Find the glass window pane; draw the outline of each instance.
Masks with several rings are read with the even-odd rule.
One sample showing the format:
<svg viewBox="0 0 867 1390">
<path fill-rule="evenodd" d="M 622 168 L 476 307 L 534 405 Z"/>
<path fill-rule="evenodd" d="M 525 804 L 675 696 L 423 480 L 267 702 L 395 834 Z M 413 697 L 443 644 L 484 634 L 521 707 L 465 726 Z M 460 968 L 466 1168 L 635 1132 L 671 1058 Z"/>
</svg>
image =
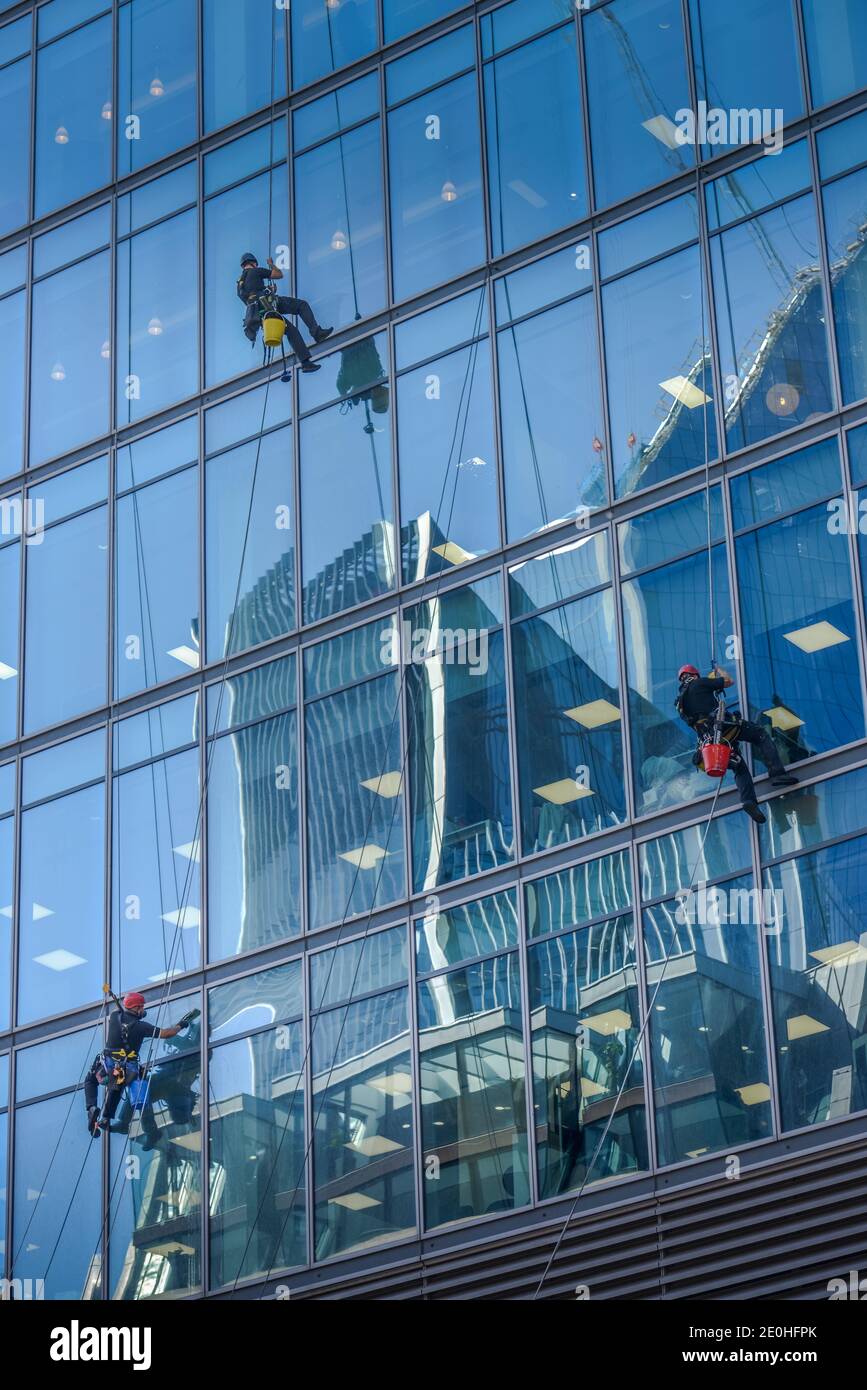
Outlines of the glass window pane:
<svg viewBox="0 0 867 1390">
<path fill-rule="evenodd" d="M 747 819 L 738 813 L 714 816 L 709 827 L 702 823 L 642 843 L 639 847 L 641 874 L 641 892 L 644 900 L 665 897 L 694 883 L 706 882 L 734 872 L 748 870 L 751 864 L 751 846 Z"/>
<path fill-rule="evenodd" d="M 110 279 L 110 256 L 106 251 L 42 281 L 33 287 L 30 404 L 30 463 L 34 466 L 105 433 L 109 423 L 110 359 L 109 297 Z"/>
<path fill-rule="evenodd" d="M 569 25 L 490 63 L 484 73 L 493 246 L 494 255 L 537 240 L 587 214 L 587 204 L 583 138 L 575 28 Z"/>
<path fill-rule="evenodd" d="M 415 935 L 417 971 L 424 974 L 518 945 L 517 897 L 514 888 L 441 912 L 435 912 L 415 921 Z"/>
<path fill-rule="evenodd" d="M 692 168 L 695 158 L 692 146 L 678 142 L 676 117 L 690 105 L 680 0 L 614 0 L 611 4 L 584 17 L 588 91 L 597 207 L 617 202 L 640 190 Z"/>
<path fill-rule="evenodd" d="M 21 18 L 5 25 L 0 30 L 0 62 L 4 65 L 9 63 L 16 58 L 28 53 L 31 47 L 32 25 L 32 16 L 26 12 Z M 0 4 L 0 11 L 10 7 L 16 0 L 9 0 L 8 4 Z M 48 7 L 42 7 L 43 16 Z"/>
<path fill-rule="evenodd" d="M 814 106 L 822 106 L 864 86 L 867 82 L 867 11 L 860 0 L 803 0 L 804 19 L 810 70 L 810 82 Z"/>
<path fill-rule="evenodd" d="M 867 111 L 863 111 L 818 131 L 816 141 L 820 171 L 823 179 L 830 178 L 863 162 L 864 138 L 867 131 Z"/>
<path fill-rule="evenodd" d="M 385 41 L 389 43 L 406 34 L 429 24 L 452 11 L 458 7 L 458 0 L 383 0 Z"/>
<path fill-rule="evenodd" d="M 234 121 L 286 95 L 286 10 L 254 0 L 238 0 L 228 7 L 220 0 L 203 0 L 204 128 L 206 133 Z"/>
<path fill-rule="evenodd" d="M 149 758 L 170 752 L 197 741 L 199 697 L 198 693 L 163 703 L 151 709 L 117 722 L 113 727 L 114 741 L 113 764 L 115 771 L 130 767 Z"/>
<path fill-rule="evenodd" d="M 630 906 L 632 899 L 631 872 L 628 852 L 617 852 L 529 882 L 525 887 L 527 931 L 530 938 L 548 935 L 573 925 L 581 925 L 599 916 L 612 915 Z"/>
<path fill-rule="evenodd" d="M 344 634 L 304 649 L 304 679 L 306 696 L 311 699 L 372 675 L 381 673 L 383 669 L 398 666 L 400 661 L 399 634 L 396 617 L 390 616 L 383 620 L 354 628 Z"/>
<path fill-rule="evenodd" d="M 119 94 L 118 149 L 118 177 L 132 172 L 197 139 L 197 17 L 195 0 L 133 0 L 119 10 L 118 87 Z"/>
<path fill-rule="evenodd" d="M 179 972 L 197 968 L 200 962 L 200 854 L 198 750 L 192 749 L 167 759 L 155 762 L 115 778 L 113 796 L 113 980 L 116 989 L 124 989 L 130 982 L 164 980 Z"/>
<path fill-rule="evenodd" d="M 299 294 L 314 306 L 320 322 L 330 326 L 342 326 L 382 308 L 386 300 L 384 224 L 380 123 L 377 119 L 308 151 L 295 159 L 295 194 L 299 215 L 295 218 Z M 333 12 L 323 7 L 324 15 Z"/>
<path fill-rule="evenodd" d="M 30 755 L 22 760 L 22 805 L 28 805 L 102 777 L 105 773 L 105 730 L 101 728 L 87 734 L 51 745 L 42 751 Z"/>
<path fill-rule="evenodd" d="M 39 9 L 37 17 L 38 43 L 43 44 L 60 34 L 78 25 L 109 7 L 108 0 L 51 0 L 48 4 L 42 5 Z"/>
<path fill-rule="evenodd" d="M 391 457 L 387 388 L 379 387 L 352 398 L 348 409 L 346 403 L 317 413 L 301 422 L 301 483 L 303 620 L 312 622 L 389 591 L 395 583 Z M 352 370 L 345 351 L 343 357 L 346 371 Z"/>
<path fill-rule="evenodd" d="M 302 1025 L 294 1023 L 211 1050 L 209 1066 L 209 1133 L 211 1173 L 210 1244 L 210 1280 L 214 1288 L 285 1267 L 306 1263 L 304 1094 Z"/>
<path fill-rule="evenodd" d="M 213 454 L 233 444 L 252 438 L 258 439 L 259 435 L 277 425 L 291 420 L 292 393 L 278 390 L 272 378 L 271 383 L 238 394 L 205 411 L 205 446 L 207 454 Z"/>
<path fill-rule="evenodd" d="M 194 467 L 118 499 L 117 505 L 115 616 L 115 696 L 120 698 L 199 666 L 198 544 L 198 469 Z"/>
<path fill-rule="evenodd" d="M 104 456 L 69 469 L 37 484 L 28 491 L 29 510 L 24 531 L 35 529 L 35 524 L 41 515 L 40 504 L 44 507 L 44 519 L 47 525 L 87 508 L 106 498 L 108 489 L 108 458 Z"/>
<path fill-rule="evenodd" d="M 316 1017 L 312 1041 L 315 1202 L 315 1256 L 320 1260 L 347 1250 L 409 1235 L 415 1228 L 411 1069 L 409 1044 L 408 989 L 402 988 Z"/>
<path fill-rule="evenodd" d="M 603 921 L 581 931 L 553 938 L 530 948 L 528 952 L 534 1083 L 534 1114 L 541 1198 L 648 1167 L 641 1052 L 636 1053 L 640 1023 L 632 915 Z M 623 1093 L 612 1114 L 612 1104 L 623 1086 Z"/>
<path fill-rule="evenodd" d="M 749 214 L 762 212 L 780 200 L 810 189 L 812 177 L 809 147 L 806 140 L 800 140 L 777 152 L 770 151 L 765 155 L 737 168 L 733 173 L 714 179 L 706 185 L 706 202 L 709 226 L 714 229 L 739 220 Z"/>
<path fill-rule="evenodd" d="M 0 549 L 0 637 L 0 741 L 6 742 L 15 738 L 17 734 L 17 713 L 19 660 L 19 627 L 20 571 L 21 558 L 19 545 L 13 544 Z"/>
<path fill-rule="evenodd" d="M 207 654 L 209 661 L 260 644 L 295 627 L 294 536 L 294 503 L 291 429 L 282 429 L 207 461 L 205 474 L 207 611 L 208 615 Z"/>
<path fill-rule="evenodd" d="M 726 421 L 729 450 L 736 450 L 813 419 L 832 408 L 824 293 L 822 285 L 815 208 L 812 197 L 803 198 L 735 227 L 711 240 L 711 250 L 721 371 L 726 393 Z"/>
<path fill-rule="evenodd" d="M 750 703 L 750 717 L 767 726 L 784 762 L 793 763 L 814 754 L 862 738 L 864 728 L 847 537 L 829 532 L 827 507 L 820 506 L 742 537 L 736 542 L 744 648 Z"/>
<path fill-rule="evenodd" d="M 776 802 L 781 814 L 774 815 L 760 831 L 763 862 L 787 853 L 845 835 L 853 830 L 867 828 L 867 769 L 857 769 L 852 772 L 828 779 L 808 788 L 788 793 Z"/>
<path fill-rule="evenodd" d="M 485 243 L 476 85 L 475 76 L 468 74 L 389 113 L 390 190 L 392 213 L 393 277 L 395 300 L 402 300 L 430 286 L 455 277 L 485 260 Z"/>
<path fill-rule="evenodd" d="M 15 1256 L 14 1276 L 23 1279 L 44 1279 L 44 1298 L 54 1300 L 82 1300 L 93 1293 L 93 1259 L 100 1237 L 100 1184 L 95 1181 L 75 1183 L 94 1144 L 83 1123 L 68 1125 L 64 1141 L 62 1162 L 51 1163 L 51 1157 L 74 1097 L 63 1095 L 31 1105 L 21 1106 L 16 1111 L 14 1167 L 12 1250 Z M 75 1219 L 68 1219 L 71 1203 L 75 1206 Z"/>
<path fill-rule="evenodd" d="M 310 976 L 311 1008 L 318 1009 L 352 1001 L 354 997 L 406 982 L 409 970 L 406 928 L 400 926 L 389 930 L 373 932 L 328 950 L 314 952 L 310 957 Z"/>
<path fill-rule="evenodd" d="M 480 288 L 448 300 L 432 309 L 403 320 L 395 325 L 395 356 L 397 370 L 402 370 L 443 353 L 488 331 L 489 320 L 487 298 L 484 289 Z"/>
<path fill-rule="evenodd" d="M 296 705 L 296 658 L 293 653 L 285 657 L 262 665 L 208 687 L 208 734 L 240 727 L 262 717 L 283 711 Z"/>
<path fill-rule="evenodd" d="M 198 419 L 194 416 L 140 438 L 116 451 L 116 491 L 121 492 L 149 481 L 185 463 L 195 462 L 198 454 Z"/>
<path fill-rule="evenodd" d="M 504 458 L 508 540 L 514 540 L 604 504 L 607 494 L 603 448 L 604 431 L 599 378 L 595 308 L 592 295 L 584 295 L 501 332 L 498 336 L 501 422 Z"/>
<path fill-rule="evenodd" d="M 655 484 L 701 465 L 717 456 L 712 373 L 707 312 L 702 320 L 703 283 L 699 248 L 685 250 L 605 286 L 602 291 L 615 483 L 618 496 Z"/>
<path fill-rule="evenodd" d="M 610 589 L 514 625 L 512 632 L 523 853 L 534 853 L 624 822 L 626 813 L 619 682 L 613 593 Z"/>
<path fill-rule="evenodd" d="M 706 157 L 756 138 L 755 121 L 749 121 L 748 130 L 734 129 L 731 115 L 761 110 L 774 118 L 770 127 L 778 129 L 796 119 L 804 110 L 793 0 L 730 0 L 724 8 L 712 0 L 689 0 L 696 79 L 699 97 L 712 109 L 721 109 L 730 116 L 727 130 L 715 131 L 709 121 L 709 149 L 706 145 Z M 743 42 L 748 32 L 750 42 Z"/>
<path fill-rule="evenodd" d="M 130 193 L 117 198 L 117 236 L 121 237 L 141 229 L 196 201 L 198 185 L 198 165 L 192 161 L 174 170 L 135 188 Z"/>
<path fill-rule="evenodd" d="M 865 282 L 865 259 L 863 253 L 867 228 L 867 170 L 862 170 L 825 187 L 823 194 L 828 255 L 831 268 L 833 310 L 844 405 L 867 396 L 867 286 Z"/>
<path fill-rule="evenodd" d="M 437 1173 L 437 1181 L 424 1181 L 425 1225 L 431 1229 L 455 1220 L 518 1208 L 529 1202 L 525 1067 L 518 953 L 511 953 L 422 982 L 418 987 L 418 1010 L 423 1171 Z"/>
<path fill-rule="evenodd" d="M 495 300 L 497 321 L 501 325 L 572 296 L 582 290 L 592 287 L 594 278 L 590 244 L 585 241 L 545 256 L 494 281 Z"/>
<path fill-rule="evenodd" d="M 105 184 L 111 177 L 112 120 L 103 118 L 104 105 L 111 102 L 112 16 L 106 16 L 39 51 L 37 67 L 35 215 L 39 218 L 56 207 L 71 204 L 88 192 Z"/>
<path fill-rule="evenodd" d="M 702 491 L 639 514 L 618 526 L 621 572 L 627 574 L 661 563 L 685 552 L 707 546 L 708 521 L 707 516 L 707 493 Z M 714 542 L 723 538 L 722 498 L 720 487 L 711 489 L 711 534 Z"/>
<path fill-rule="evenodd" d="M 867 842 L 860 838 L 779 865 L 766 873 L 767 886 L 783 895 L 783 927 L 780 936 L 768 936 L 782 1123 L 787 1130 L 845 1117 L 867 1108 L 867 1081 L 863 1066 L 865 1042 L 864 961 L 867 956 L 867 938 L 862 930 L 867 910 L 864 894 Z"/>
<path fill-rule="evenodd" d="M 299 88 L 362 57 L 377 46 L 377 8 L 374 0 L 345 0 L 337 5 L 322 4 L 322 0 L 294 0 L 291 9 L 291 35 L 293 88 Z"/>
<path fill-rule="evenodd" d="M 208 998 L 209 1035 L 212 1041 L 221 1041 L 284 1019 L 288 1019 L 301 1014 L 303 989 L 301 961 L 295 960 L 210 989 Z"/>
<path fill-rule="evenodd" d="M 702 883 L 684 900 L 666 902 L 644 913 L 644 940 L 648 987 L 654 1002 L 651 1017 L 651 1041 L 658 1157 L 660 1164 L 681 1162 L 771 1137 L 773 1126 L 760 978 L 759 939 L 762 920 L 750 875 L 710 890 Z"/>
<path fill-rule="evenodd" d="M 220 959 L 262 947 L 294 935 L 300 930 L 300 868 L 299 861 L 297 715 L 291 712 L 219 738 L 209 751 L 208 812 L 209 871 L 209 951 L 211 959 Z M 258 674 L 264 679 L 268 668 L 259 668 Z"/>
<path fill-rule="evenodd" d="M 509 586 L 512 617 L 528 614 L 565 598 L 602 585 L 610 581 L 609 540 L 607 531 L 600 531 L 573 541 L 532 559 L 520 562 L 509 569 Z"/>
<path fill-rule="evenodd" d="M 102 506 L 46 530 L 41 545 L 27 547 L 26 628 L 25 730 L 30 731 L 69 718 L 104 704 L 106 695 L 107 590 L 107 508 Z"/>
<path fill-rule="evenodd" d="M 306 715 L 309 922 L 314 929 L 397 899 L 406 891 L 403 845 L 403 794 L 400 728 L 396 705 L 400 693 L 395 675 L 387 675 L 309 704 Z"/>
<path fill-rule="evenodd" d="M 357 340 L 341 350 L 319 359 L 321 370 L 313 374 L 302 374 L 299 383 L 300 408 L 303 415 L 320 406 L 341 398 L 348 403 L 343 407 L 343 414 L 350 409 L 363 409 L 366 425 L 376 423 L 368 418 L 372 414 L 385 414 L 388 404 L 389 347 L 386 333 L 380 333 Z"/>
<path fill-rule="evenodd" d="M 295 151 L 302 150 L 379 113 L 380 103 L 378 74 L 371 73 L 348 83 L 321 97 L 294 110 L 292 115 Z"/>
<path fill-rule="evenodd" d="M 103 953 L 105 790 L 98 784 L 23 812 L 21 819 L 22 834 L 19 939 L 19 1025 L 66 1011 L 102 997 L 102 984 L 105 979 Z"/>
<path fill-rule="evenodd" d="M 126 423 L 154 412 L 197 389 L 198 375 L 196 344 L 198 337 L 197 276 L 197 213 L 192 210 L 139 234 L 119 246 L 117 261 L 118 287 L 117 338 L 117 412 L 119 422 Z"/>
<path fill-rule="evenodd" d="M 663 256 L 667 252 L 697 239 L 699 234 L 699 222 L 696 197 L 692 192 L 656 206 L 643 213 L 626 219 L 601 232 L 598 238 L 600 273 L 604 279 Z"/>
<path fill-rule="evenodd" d="M 0 909 L 0 995 L 0 1029 L 9 1030 L 11 1023 L 11 970 L 14 864 L 14 818 L 10 816 L 0 821 Z M 5 1070 L 5 1058 L 0 1063 L 0 1070 Z"/>
<path fill-rule="evenodd" d="M 0 155 L 0 234 L 5 235 L 27 220 L 29 204 L 30 124 L 30 99 L 31 59 L 27 57 L 0 71 L 0 125 L 4 132 L 3 146 Z"/>
<path fill-rule="evenodd" d="M 732 516 L 735 529 L 766 521 L 819 499 L 839 492 L 841 487 L 839 448 L 837 438 L 832 438 L 734 477 L 731 482 Z"/>
<path fill-rule="evenodd" d="M 33 247 L 33 277 L 40 277 L 108 244 L 111 238 L 111 222 L 110 205 L 104 204 L 92 211 L 65 223 L 56 229 L 34 239 Z"/>
<path fill-rule="evenodd" d="M 247 176 L 268 168 L 277 160 L 285 159 L 287 152 L 287 126 L 285 118 L 280 118 L 275 121 L 258 127 L 246 134 L 224 144 L 205 154 L 203 159 L 204 175 L 203 183 L 205 197 L 239 181 Z"/>
</svg>

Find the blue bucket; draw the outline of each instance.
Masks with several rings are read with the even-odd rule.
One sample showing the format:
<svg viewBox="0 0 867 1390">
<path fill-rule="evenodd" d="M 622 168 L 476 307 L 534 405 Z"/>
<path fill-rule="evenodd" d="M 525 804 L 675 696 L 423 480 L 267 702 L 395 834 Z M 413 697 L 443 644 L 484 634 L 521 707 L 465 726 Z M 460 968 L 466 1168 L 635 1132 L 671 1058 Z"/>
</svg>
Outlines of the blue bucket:
<svg viewBox="0 0 867 1390">
<path fill-rule="evenodd" d="M 148 1085 L 147 1080 L 139 1078 L 130 1082 L 127 1087 L 127 1095 L 130 1103 L 134 1108 L 143 1106 L 147 1099 Z"/>
</svg>

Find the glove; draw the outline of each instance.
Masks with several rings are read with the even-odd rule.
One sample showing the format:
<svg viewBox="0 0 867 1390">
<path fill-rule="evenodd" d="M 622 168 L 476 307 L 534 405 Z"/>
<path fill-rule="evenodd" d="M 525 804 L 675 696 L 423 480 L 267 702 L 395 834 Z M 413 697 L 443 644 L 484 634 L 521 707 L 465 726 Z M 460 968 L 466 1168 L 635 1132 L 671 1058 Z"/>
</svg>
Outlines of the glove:
<svg viewBox="0 0 867 1390">
<path fill-rule="evenodd" d="M 184 1015 L 175 1026 L 180 1030 L 185 1028 L 200 1016 L 200 1009 L 194 1008 Z"/>
</svg>

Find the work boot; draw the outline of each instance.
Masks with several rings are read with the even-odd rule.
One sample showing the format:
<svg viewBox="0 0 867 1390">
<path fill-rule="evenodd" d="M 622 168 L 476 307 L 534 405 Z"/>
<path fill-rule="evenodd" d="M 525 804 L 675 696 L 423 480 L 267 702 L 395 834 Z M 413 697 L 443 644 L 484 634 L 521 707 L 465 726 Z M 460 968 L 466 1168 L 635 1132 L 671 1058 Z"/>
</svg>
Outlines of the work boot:
<svg viewBox="0 0 867 1390">
<path fill-rule="evenodd" d="M 310 373 L 318 371 L 321 369 L 321 364 L 310 359 L 300 362 L 300 370 L 306 373 Z"/>
<path fill-rule="evenodd" d="M 317 344 L 322 342 L 328 338 L 333 332 L 333 327 L 321 327 L 321 326 L 314 330 L 313 336 L 314 340 Z"/>
<path fill-rule="evenodd" d="M 292 379 L 292 374 L 290 369 L 286 368 L 281 375 L 279 379 L 283 383 L 291 383 Z"/>
<path fill-rule="evenodd" d="M 743 808 L 753 821 L 760 825 L 766 823 L 766 817 L 755 801 L 748 801 L 743 804 Z"/>
<path fill-rule="evenodd" d="M 158 1146 L 160 1142 L 160 1137 L 159 1133 L 153 1134 L 148 1133 L 143 1136 L 140 1135 L 137 1140 L 140 1144 L 142 1152 L 149 1152 Z"/>
<path fill-rule="evenodd" d="M 92 1138 L 98 1137 L 100 1132 L 98 1123 L 100 1112 L 97 1106 L 92 1106 L 87 1108 L 87 1119 L 88 1129 Z"/>
<path fill-rule="evenodd" d="M 798 777 L 782 769 L 778 772 L 771 774 L 771 782 L 773 786 L 778 787 L 789 786 L 798 784 Z"/>
</svg>

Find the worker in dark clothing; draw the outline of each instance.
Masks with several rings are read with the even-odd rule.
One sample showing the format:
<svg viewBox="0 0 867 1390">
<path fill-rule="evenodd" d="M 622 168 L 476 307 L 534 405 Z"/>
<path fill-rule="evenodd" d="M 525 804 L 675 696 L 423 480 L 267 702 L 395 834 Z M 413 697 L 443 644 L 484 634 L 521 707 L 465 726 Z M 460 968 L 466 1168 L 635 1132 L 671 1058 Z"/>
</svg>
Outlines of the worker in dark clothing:
<svg viewBox="0 0 867 1390">
<path fill-rule="evenodd" d="M 241 259 L 241 271 L 236 287 L 238 296 L 246 306 L 244 325 L 245 336 L 254 344 L 264 314 L 275 311 L 285 318 L 286 332 L 302 370 L 310 373 L 320 369 L 320 364 L 312 362 L 310 351 L 297 327 L 285 315 L 298 315 L 303 321 L 315 343 L 321 343 L 333 333 L 333 328 L 319 326 L 308 301 L 298 298 L 276 295 L 272 282 L 283 278 L 283 273 L 269 256 L 266 268 L 260 267 L 254 254 L 246 251 Z M 284 373 L 284 379 L 288 379 L 288 373 Z"/>
<path fill-rule="evenodd" d="M 141 1044 L 149 1037 L 173 1038 L 192 1020 L 189 1014 L 176 1025 L 161 1029 L 145 1021 L 146 1005 L 144 997 L 133 991 L 124 996 L 121 1007 L 110 1016 L 105 1047 L 95 1059 L 84 1083 L 84 1091 L 88 1128 L 93 1138 L 107 1129 L 115 1113 L 126 1086 L 141 1076 L 140 1057 Z M 98 1087 L 102 1084 L 106 1086 L 106 1098 L 101 1112 L 98 1104 Z"/>
<path fill-rule="evenodd" d="M 759 725 L 743 719 L 736 711 L 726 711 L 723 703 L 720 719 L 719 714 L 723 691 L 735 683 L 728 673 L 716 667 L 713 677 L 702 677 L 695 666 L 683 665 L 678 672 L 679 690 L 675 704 L 678 714 L 697 734 L 700 743 L 694 759 L 696 767 L 702 766 L 701 748 L 705 744 L 718 741 L 728 743 L 731 749 L 731 764 L 743 808 L 752 819 L 762 825 L 767 819 L 757 804 L 754 782 L 740 749 L 741 742 L 751 744 L 767 767 L 773 786 L 787 786 L 796 784 L 798 779 L 787 771 L 768 732 Z"/>
</svg>

